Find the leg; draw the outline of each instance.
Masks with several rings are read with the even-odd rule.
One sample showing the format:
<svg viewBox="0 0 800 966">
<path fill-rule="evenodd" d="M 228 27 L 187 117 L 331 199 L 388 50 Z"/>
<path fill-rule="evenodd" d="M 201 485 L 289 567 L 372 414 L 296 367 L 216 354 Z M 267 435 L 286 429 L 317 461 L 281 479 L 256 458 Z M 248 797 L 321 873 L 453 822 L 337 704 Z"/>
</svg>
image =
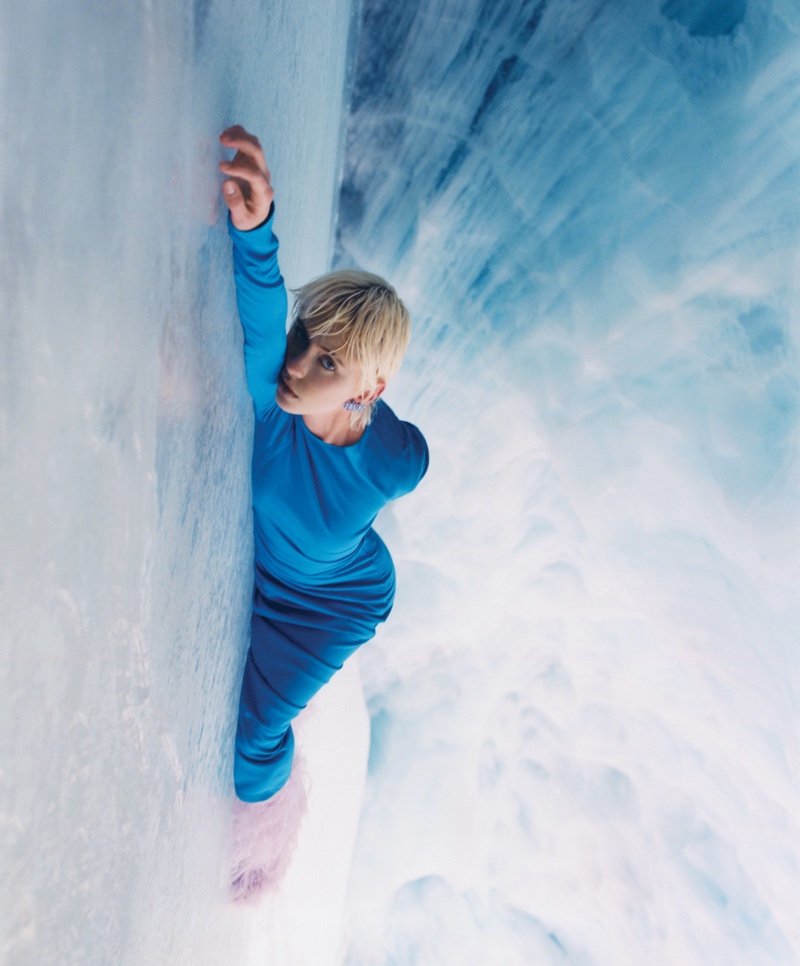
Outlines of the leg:
<svg viewBox="0 0 800 966">
<path fill-rule="evenodd" d="M 277 605 L 270 616 L 253 611 L 251 641 L 244 670 L 235 747 L 234 776 L 237 797 L 232 820 L 231 887 L 233 900 L 241 902 L 256 902 L 263 892 L 278 888 L 291 858 L 306 805 L 306 779 L 299 761 L 293 769 L 294 739 L 290 723 L 360 644 L 340 627 L 313 625 L 304 609 L 285 607 L 277 614 Z"/>
<path fill-rule="evenodd" d="M 276 693 L 258 669 L 251 647 L 248 653 L 243 677 L 234 754 L 234 779 L 236 794 L 243 802 L 257 802 L 266 800 L 278 792 L 288 780 L 294 754 L 294 738 L 290 723 L 302 708 L 288 702 Z"/>
<path fill-rule="evenodd" d="M 359 645 L 341 641 L 341 636 L 322 628 L 303 626 L 254 613 L 251 626 L 251 644 L 244 671 L 239 709 L 234 762 L 234 778 L 237 797 L 246 802 L 264 801 L 279 791 L 287 781 L 291 771 L 294 746 L 291 722 Z"/>
</svg>

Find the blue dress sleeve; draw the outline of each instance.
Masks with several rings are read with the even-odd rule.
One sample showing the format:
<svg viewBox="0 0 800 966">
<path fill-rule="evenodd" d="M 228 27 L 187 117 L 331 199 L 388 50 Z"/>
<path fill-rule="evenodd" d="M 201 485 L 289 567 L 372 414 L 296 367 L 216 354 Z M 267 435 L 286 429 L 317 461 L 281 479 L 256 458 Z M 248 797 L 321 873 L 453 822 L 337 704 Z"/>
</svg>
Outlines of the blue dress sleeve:
<svg viewBox="0 0 800 966">
<path fill-rule="evenodd" d="M 415 489 L 425 475 L 429 467 L 430 458 L 428 445 L 424 437 L 417 427 L 409 423 L 405 423 L 407 438 L 406 448 L 407 458 L 406 462 L 407 474 L 403 487 L 397 495 L 400 496 L 410 492 Z"/>
<path fill-rule="evenodd" d="M 411 423 L 397 420 L 398 433 L 392 448 L 393 452 L 392 462 L 396 476 L 392 487 L 387 494 L 389 499 L 396 499 L 409 493 L 415 489 L 427 472 L 429 465 L 429 451 L 425 438 L 417 427 Z"/>
<path fill-rule="evenodd" d="M 284 358 L 288 301 L 277 258 L 278 241 L 272 230 L 274 207 L 266 223 L 250 231 L 238 231 L 228 216 L 228 230 L 233 243 L 233 261 L 239 317 L 244 331 L 244 352 L 247 382 L 257 417 L 261 416 L 274 402 L 278 375 Z"/>
</svg>

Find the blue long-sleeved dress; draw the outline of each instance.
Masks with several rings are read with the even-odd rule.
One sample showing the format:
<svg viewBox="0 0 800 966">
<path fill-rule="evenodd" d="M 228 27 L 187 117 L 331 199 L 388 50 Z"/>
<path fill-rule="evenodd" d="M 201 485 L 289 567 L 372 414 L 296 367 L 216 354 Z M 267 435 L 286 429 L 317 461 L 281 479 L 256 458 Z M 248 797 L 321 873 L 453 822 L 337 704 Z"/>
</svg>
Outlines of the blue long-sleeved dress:
<svg viewBox="0 0 800 966">
<path fill-rule="evenodd" d="M 301 416 L 286 413 L 274 401 L 278 375 L 284 359 L 287 298 L 277 259 L 278 242 L 272 230 L 272 213 L 265 224 L 249 232 L 238 231 L 229 221 L 239 313 L 245 336 L 244 347 L 247 381 L 255 411 L 252 481 L 255 548 L 255 578 L 251 638 L 242 684 L 235 748 L 234 778 L 237 797 L 250 803 L 270 798 L 285 784 L 291 770 L 294 742 L 290 722 L 352 652 L 374 635 L 376 625 L 389 616 L 395 592 L 394 568 L 389 552 L 371 525 L 384 504 L 414 489 L 428 468 L 428 448 L 418 428 L 397 418 L 388 405 L 379 400 L 373 420 L 357 443 L 344 447 L 328 444 L 309 432 Z"/>
</svg>

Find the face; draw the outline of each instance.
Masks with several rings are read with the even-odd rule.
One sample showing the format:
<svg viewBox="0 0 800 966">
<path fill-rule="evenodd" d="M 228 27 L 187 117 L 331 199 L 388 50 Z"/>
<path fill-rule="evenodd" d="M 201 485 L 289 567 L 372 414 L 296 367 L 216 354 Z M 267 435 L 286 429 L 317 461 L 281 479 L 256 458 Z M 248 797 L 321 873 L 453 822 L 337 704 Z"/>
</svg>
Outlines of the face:
<svg viewBox="0 0 800 966">
<path fill-rule="evenodd" d="M 341 354 L 342 337 L 333 336 L 309 337 L 302 320 L 297 320 L 288 333 L 285 357 L 276 392 L 276 400 L 281 408 L 290 413 L 301 415 L 337 414 L 343 411 L 344 403 L 353 399 L 363 402 L 372 401 L 376 394 L 360 392 L 361 372 L 356 362 Z"/>
</svg>

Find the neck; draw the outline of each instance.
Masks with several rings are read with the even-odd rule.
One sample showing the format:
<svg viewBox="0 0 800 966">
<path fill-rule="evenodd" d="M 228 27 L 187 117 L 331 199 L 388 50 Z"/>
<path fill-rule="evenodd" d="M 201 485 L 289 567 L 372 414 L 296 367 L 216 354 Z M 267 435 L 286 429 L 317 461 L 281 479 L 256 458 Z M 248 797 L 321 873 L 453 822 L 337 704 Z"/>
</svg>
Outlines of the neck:
<svg viewBox="0 0 800 966">
<path fill-rule="evenodd" d="M 350 415 L 345 411 L 340 412 L 305 415 L 301 416 L 307 428 L 314 436 L 331 445 L 340 446 L 347 446 L 352 445 L 360 439 L 364 432 L 363 428 L 353 429 L 350 424 Z"/>
</svg>

